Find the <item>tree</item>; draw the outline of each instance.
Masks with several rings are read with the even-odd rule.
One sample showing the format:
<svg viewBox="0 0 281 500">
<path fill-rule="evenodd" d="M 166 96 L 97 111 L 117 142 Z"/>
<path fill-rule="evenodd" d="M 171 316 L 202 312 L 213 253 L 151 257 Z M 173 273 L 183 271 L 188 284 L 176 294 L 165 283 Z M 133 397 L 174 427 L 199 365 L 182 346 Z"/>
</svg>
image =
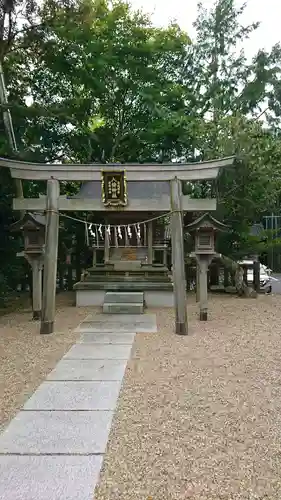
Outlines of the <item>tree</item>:
<svg viewBox="0 0 281 500">
<path fill-rule="evenodd" d="M 24 110 L 29 124 L 22 135 L 25 148 L 33 149 L 35 155 L 49 161 L 58 158 L 86 161 L 107 161 L 112 160 L 131 161 L 156 159 L 178 153 L 178 137 L 183 134 L 178 118 L 179 110 L 184 114 L 184 90 L 181 84 L 181 75 L 189 39 L 175 24 L 164 30 L 153 27 L 148 17 L 138 12 L 133 12 L 125 2 L 95 1 L 82 0 L 70 8 L 56 9 L 56 16 L 51 15 L 52 3 L 46 1 L 41 10 L 42 17 L 39 31 L 36 36 L 34 31 L 26 33 L 24 45 L 29 49 L 20 52 L 20 67 L 25 60 L 25 73 L 34 104 Z M 13 101 L 15 108 L 24 107 L 14 94 Z"/>
<path fill-rule="evenodd" d="M 265 213 L 276 209 L 280 202 L 280 162 L 281 148 L 279 126 L 280 69 L 281 55 L 280 46 L 276 46 L 268 53 L 260 49 L 252 61 L 247 61 L 244 52 L 240 48 L 244 41 L 258 26 L 257 22 L 247 27 L 242 25 L 240 19 L 245 7 L 236 8 L 234 0 L 217 0 L 208 12 L 200 3 L 196 23 L 197 38 L 189 50 L 189 64 L 186 75 L 188 107 L 196 125 L 193 143 L 193 157 L 204 160 L 222 156 L 236 155 L 237 159 L 235 171 L 225 172 L 220 179 L 219 184 L 216 188 L 208 182 L 185 186 L 185 191 L 196 197 L 214 195 L 219 197 L 218 217 L 222 218 L 233 229 L 229 233 L 220 237 L 220 250 L 229 255 L 239 255 L 248 245 L 250 228 L 253 222 L 260 221 Z M 263 113 L 263 122 L 258 119 L 267 106 L 267 111 Z"/>
<path fill-rule="evenodd" d="M 273 108 L 273 93 L 277 98 L 277 89 L 280 89 L 280 72 L 281 50 L 280 44 L 273 47 L 269 54 L 261 48 L 252 61 L 248 62 L 243 49 L 243 43 L 260 24 L 256 22 L 244 27 L 240 20 L 246 6 L 236 7 L 234 0 L 216 0 L 209 11 L 203 7 L 202 3 L 198 3 L 198 17 L 194 24 L 197 32 L 196 42 L 191 46 L 190 57 L 194 62 L 192 80 L 195 100 L 194 105 L 195 114 L 199 114 L 215 122 L 222 117 L 229 114 L 241 113 L 245 115 L 255 116 L 259 115 L 267 99 L 272 98 L 272 110 Z"/>
</svg>

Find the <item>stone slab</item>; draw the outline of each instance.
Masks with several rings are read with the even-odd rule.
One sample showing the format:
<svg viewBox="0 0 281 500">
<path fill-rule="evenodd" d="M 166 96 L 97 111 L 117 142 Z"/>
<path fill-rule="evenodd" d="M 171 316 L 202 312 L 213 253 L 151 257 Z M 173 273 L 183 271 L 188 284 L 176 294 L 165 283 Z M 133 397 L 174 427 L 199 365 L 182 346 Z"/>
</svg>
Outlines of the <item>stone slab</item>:
<svg viewBox="0 0 281 500">
<path fill-rule="evenodd" d="M 110 344 L 116 345 L 123 344 L 127 344 L 132 345 L 134 341 L 135 334 L 131 333 L 84 333 L 78 343 Z"/>
<path fill-rule="evenodd" d="M 47 381 L 42 383 L 40 387 L 34 393 L 24 406 L 23 410 L 111 410 L 115 409 L 121 385 L 121 381 L 63 381 L 59 382 L 53 381 Z"/>
<path fill-rule="evenodd" d="M 143 303 L 144 298 L 144 294 L 141 292 L 107 292 L 105 296 L 104 303 L 135 303 L 140 304 L 138 303 Z"/>
<path fill-rule="evenodd" d="M 76 306 L 79 307 L 95 306 L 100 307 L 102 306 L 104 302 L 105 292 L 104 290 L 89 290 L 91 291 L 83 290 L 76 290 Z"/>
<path fill-rule="evenodd" d="M 144 311 L 143 302 L 139 303 L 123 303 L 117 302 L 119 303 L 104 303 L 103 308 L 103 313 L 106 314 L 143 314 Z"/>
<path fill-rule="evenodd" d="M 136 332 L 127 329 L 126 331 L 114 330 L 116 331 L 108 331 L 104 330 L 100 331 L 93 331 L 86 329 L 85 331 L 83 327 L 82 328 L 83 323 L 81 323 L 79 328 L 78 328 L 74 331 L 82 334 L 80 335 L 94 334 L 100 337 L 101 337 L 107 334 L 107 335 L 122 336 L 131 336 L 136 335 Z M 103 316 L 105 319 L 105 321 L 110 320 L 110 316 L 109 318 Z M 81 332 L 79 329 L 81 326 Z"/>
<path fill-rule="evenodd" d="M 128 261 L 130 260 L 121 261 L 123 260 L 119 260 L 117 261 L 113 261 L 114 263 L 114 270 L 119 271 L 133 271 L 137 269 L 141 269 L 141 260 L 134 260 Z"/>
<path fill-rule="evenodd" d="M 161 307 L 161 308 L 165 307 L 170 308 L 174 307 L 174 292 L 172 291 L 162 291 L 158 290 L 160 291 L 145 291 L 144 294 L 144 301 L 147 308 L 152 307 L 150 308 L 157 307 Z"/>
<path fill-rule="evenodd" d="M 106 345 L 96 344 L 81 344 L 81 343 L 73 346 L 65 355 L 62 359 L 113 359 L 128 360 L 130 356 L 131 350 L 131 344 L 123 345 L 114 345 L 110 344 Z"/>
<path fill-rule="evenodd" d="M 112 411 L 76 411 L 20 411 L 0 437 L 0 454 L 10 453 L 19 454 L 92 454 L 105 453 L 106 446 L 110 430 L 113 413 Z"/>
<path fill-rule="evenodd" d="M 102 456 L 0 456 L 0 468 L 1 472 L 0 481 L 0 500 L 93 500 L 93 492 L 98 481 L 102 462 Z"/>
<path fill-rule="evenodd" d="M 99 332 L 118 332 L 122 333 L 127 332 L 150 333 L 157 332 L 156 314 L 128 315 L 114 315 L 106 316 L 101 314 L 99 315 L 89 315 L 84 322 L 82 322 L 76 331 L 80 333 L 84 333 L 88 332 L 92 333 Z"/>
<path fill-rule="evenodd" d="M 127 361 L 125 360 L 94 360 L 90 359 L 76 360 L 62 359 L 57 365 L 47 378 L 47 380 L 66 381 L 84 380 L 91 381 L 99 380 L 106 381 L 108 380 L 113 381 L 122 381 L 126 369 Z"/>
</svg>

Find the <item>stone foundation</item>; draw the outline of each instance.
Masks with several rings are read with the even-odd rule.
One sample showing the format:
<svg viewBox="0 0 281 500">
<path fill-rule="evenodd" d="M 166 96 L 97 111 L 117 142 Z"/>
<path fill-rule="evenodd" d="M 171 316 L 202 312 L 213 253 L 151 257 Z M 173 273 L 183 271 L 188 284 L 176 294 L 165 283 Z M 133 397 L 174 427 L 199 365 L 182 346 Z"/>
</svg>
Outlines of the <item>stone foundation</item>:
<svg viewBox="0 0 281 500">
<path fill-rule="evenodd" d="M 163 291 L 159 290 L 150 290 L 148 291 L 144 291 L 144 302 L 146 307 L 150 308 L 159 307 L 174 307 L 174 294 L 172 290 Z M 91 306 L 95 306 L 102 307 L 104 303 L 105 296 L 106 290 L 76 290 L 76 307 Z"/>
<path fill-rule="evenodd" d="M 78 307 L 95 306 L 102 307 L 104 303 L 105 291 L 103 290 L 76 290 L 76 306 Z"/>
<path fill-rule="evenodd" d="M 167 267 L 160 265 L 151 265 L 145 264 L 140 261 L 134 261 L 130 262 L 126 261 L 112 261 L 104 265 L 97 265 L 92 268 L 87 270 L 82 280 L 74 285 L 74 289 L 76 292 L 76 306 L 104 306 L 106 292 L 114 292 L 121 295 L 128 295 L 138 292 L 144 293 L 144 303 L 145 307 L 173 307 L 174 303 L 173 290 L 173 285 L 170 279 Z"/>
</svg>

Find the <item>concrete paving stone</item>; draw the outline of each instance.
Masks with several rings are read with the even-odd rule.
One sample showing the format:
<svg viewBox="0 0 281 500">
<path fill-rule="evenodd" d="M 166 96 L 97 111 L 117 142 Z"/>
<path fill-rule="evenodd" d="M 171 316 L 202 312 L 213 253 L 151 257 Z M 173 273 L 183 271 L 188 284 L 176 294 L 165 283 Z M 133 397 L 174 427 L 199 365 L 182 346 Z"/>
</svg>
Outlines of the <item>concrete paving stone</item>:
<svg viewBox="0 0 281 500">
<path fill-rule="evenodd" d="M 103 313 L 106 314 L 114 315 L 116 314 L 120 315 L 127 314 L 133 314 L 137 313 L 142 314 L 144 313 L 144 307 L 143 302 L 139 303 L 121 303 L 117 302 L 119 303 L 104 303 L 103 308 Z"/>
<path fill-rule="evenodd" d="M 24 406 L 24 410 L 102 410 L 113 410 L 115 409 L 121 385 L 121 381 L 70 381 L 62 382 L 49 381 L 43 382 L 27 402 Z"/>
<path fill-rule="evenodd" d="M 118 332 L 122 333 L 127 332 L 148 333 L 153 333 L 157 332 L 156 314 L 113 314 L 109 316 L 101 314 L 94 316 L 89 315 L 84 322 L 81 323 L 76 331 L 82 333 L 91 332 L 89 333 L 102 332 Z"/>
<path fill-rule="evenodd" d="M 105 453 L 106 446 L 110 430 L 113 413 L 112 411 L 83 411 L 79 412 L 55 411 L 20 411 L 0 437 L 0 454 L 12 453 L 18 454 L 86 454 Z"/>
<path fill-rule="evenodd" d="M 0 456 L 0 500 L 93 500 L 93 495 L 94 489 L 98 481 L 102 462 L 102 456 Z"/>
<path fill-rule="evenodd" d="M 62 359 L 123 359 L 127 360 L 129 359 L 132 346 L 130 345 L 114 345 L 110 344 L 106 345 L 96 344 L 76 344 L 70 349 Z"/>
<path fill-rule="evenodd" d="M 127 344 L 132 345 L 134 340 L 135 334 L 133 333 L 84 333 L 80 339 L 79 343 L 86 343 L 109 344 Z"/>
<path fill-rule="evenodd" d="M 104 303 L 142 303 L 143 305 L 144 299 L 144 293 L 142 292 L 107 292 L 105 295 Z"/>
<path fill-rule="evenodd" d="M 98 331 L 98 330 L 93 332 L 88 330 L 82 332 L 83 335 L 90 334 L 94 334 L 100 336 L 108 334 L 119 336 L 117 335 L 127 336 L 136 335 L 136 331 L 129 330 L 127 331 L 108 331 L 104 330 L 102 331 Z"/>
<path fill-rule="evenodd" d="M 127 361 L 125 360 L 91 360 L 93 359 L 85 360 L 76 360 L 62 359 L 57 365 L 47 378 L 47 380 L 61 380 L 65 381 L 70 380 L 101 380 L 122 381 L 126 369 Z"/>
</svg>

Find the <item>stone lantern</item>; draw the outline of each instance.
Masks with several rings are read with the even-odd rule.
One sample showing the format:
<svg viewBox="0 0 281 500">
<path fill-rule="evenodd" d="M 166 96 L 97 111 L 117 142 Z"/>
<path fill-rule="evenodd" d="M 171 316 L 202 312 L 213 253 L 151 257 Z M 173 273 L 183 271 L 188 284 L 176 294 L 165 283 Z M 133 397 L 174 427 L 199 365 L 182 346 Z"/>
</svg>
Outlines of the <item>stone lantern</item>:
<svg viewBox="0 0 281 500">
<path fill-rule="evenodd" d="M 17 254 L 19 256 L 24 256 L 32 268 L 32 277 L 33 293 L 32 297 L 33 319 L 39 320 L 41 316 L 42 300 L 42 274 L 44 254 L 45 236 L 46 219 L 44 215 L 35 215 L 31 213 L 25 213 L 25 215 L 18 221 L 11 225 L 10 231 L 15 232 L 23 232 L 24 242 L 24 251 Z"/>
<path fill-rule="evenodd" d="M 185 227 L 193 237 L 195 250 L 190 256 L 195 257 L 199 270 L 199 280 L 197 280 L 199 287 L 200 317 L 200 321 L 207 321 L 208 317 L 208 284 L 207 282 L 208 268 L 213 258 L 220 256 L 215 251 L 215 236 L 217 231 L 225 231 L 228 227 L 213 217 L 209 213 L 205 213 L 187 226 Z"/>
</svg>

